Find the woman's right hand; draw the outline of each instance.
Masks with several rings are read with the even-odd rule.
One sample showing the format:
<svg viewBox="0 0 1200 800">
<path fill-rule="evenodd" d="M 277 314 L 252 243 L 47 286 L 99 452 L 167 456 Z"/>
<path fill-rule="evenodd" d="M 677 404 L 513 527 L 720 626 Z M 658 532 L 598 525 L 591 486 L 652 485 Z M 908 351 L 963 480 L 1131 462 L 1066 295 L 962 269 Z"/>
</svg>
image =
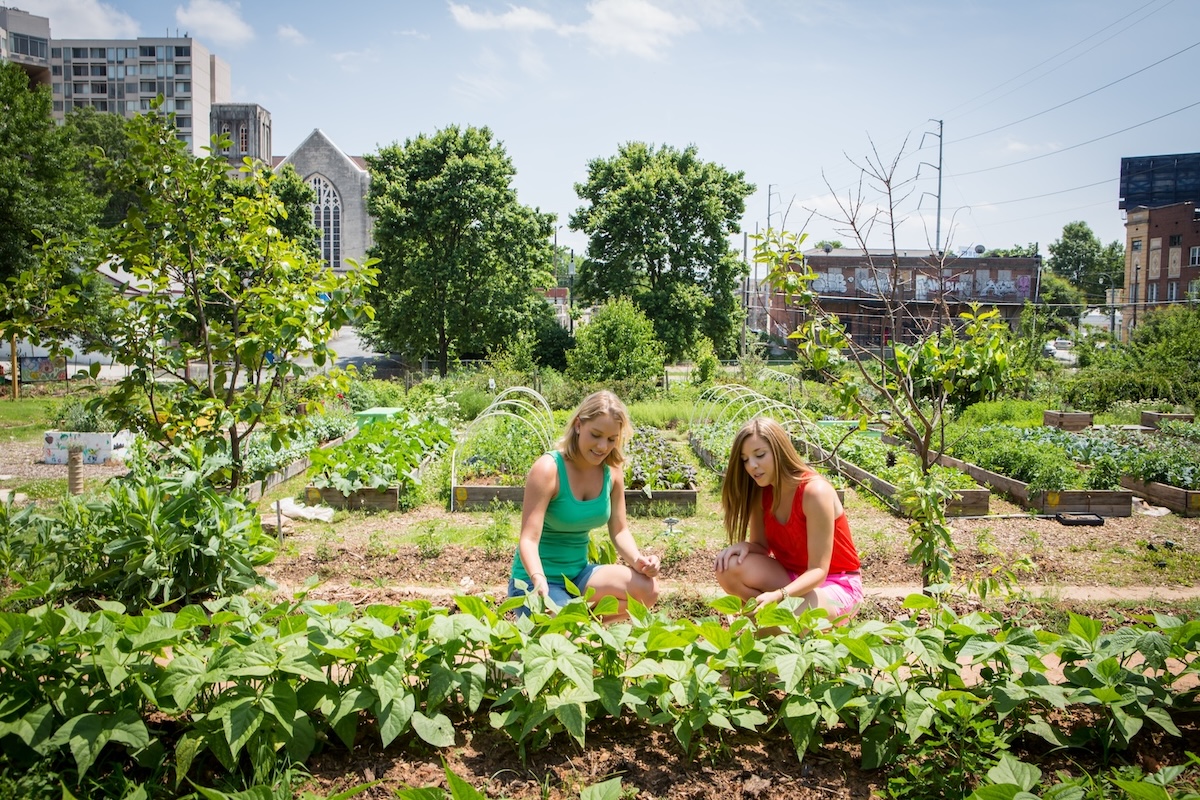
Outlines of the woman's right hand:
<svg viewBox="0 0 1200 800">
<path fill-rule="evenodd" d="M 741 564 L 749 553 L 749 546 L 747 542 L 740 542 L 729 546 L 722 550 L 717 556 L 715 566 L 716 572 L 720 573 L 734 566 Z"/>
<path fill-rule="evenodd" d="M 544 598 L 548 598 L 549 596 L 548 582 L 544 575 L 537 573 L 532 578 L 532 585 L 535 592 Z"/>
</svg>

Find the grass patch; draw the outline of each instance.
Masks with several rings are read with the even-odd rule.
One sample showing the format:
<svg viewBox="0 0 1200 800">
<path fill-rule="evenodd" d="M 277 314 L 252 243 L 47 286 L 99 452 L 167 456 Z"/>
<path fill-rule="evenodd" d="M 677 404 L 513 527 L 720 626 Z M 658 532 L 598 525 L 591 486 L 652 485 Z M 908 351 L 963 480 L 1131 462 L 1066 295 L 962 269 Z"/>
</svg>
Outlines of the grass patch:
<svg viewBox="0 0 1200 800">
<path fill-rule="evenodd" d="M 0 400 L 0 435 L 11 441 L 27 442 L 39 440 L 50 426 L 50 421 L 59 403 L 54 397 L 36 397 L 32 398 L 21 398 L 15 401 L 5 398 Z"/>
</svg>

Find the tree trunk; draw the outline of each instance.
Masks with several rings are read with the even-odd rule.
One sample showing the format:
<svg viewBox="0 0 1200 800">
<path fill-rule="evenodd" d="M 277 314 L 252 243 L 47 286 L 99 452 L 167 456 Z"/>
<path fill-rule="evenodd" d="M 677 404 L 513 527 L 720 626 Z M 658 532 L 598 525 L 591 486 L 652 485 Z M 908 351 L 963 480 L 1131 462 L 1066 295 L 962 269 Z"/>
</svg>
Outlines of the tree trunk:
<svg viewBox="0 0 1200 800">
<path fill-rule="evenodd" d="M 17 338 L 15 333 L 10 335 L 11 374 L 10 383 L 10 399 L 16 401 L 19 397 L 19 377 L 17 347 Z"/>
</svg>

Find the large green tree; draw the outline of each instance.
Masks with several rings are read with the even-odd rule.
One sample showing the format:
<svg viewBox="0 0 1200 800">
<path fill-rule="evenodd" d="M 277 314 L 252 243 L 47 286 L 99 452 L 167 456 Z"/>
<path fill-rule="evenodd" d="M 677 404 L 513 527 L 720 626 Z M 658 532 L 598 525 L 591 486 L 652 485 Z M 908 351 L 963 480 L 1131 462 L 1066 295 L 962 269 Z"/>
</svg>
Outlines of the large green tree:
<svg viewBox="0 0 1200 800">
<path fill-rule="evenodd" d="M 1062 237 L 1049 245 L 1050 257 L 1047 265 L 1056 274 L 1066 279 L 1083 292 L 1088 302 L 1097 303 L 1105 302 L 1105 289 L 1123 286 L 1124 247 L 1116 240 L 1105 247 L 1085 222 L 1077 221 L 1064 225 Z"/>
<path fill-rule="evenodd" d="M 754 190 L 741 172 L 731 172 L 722 166 L 700 160 L 694 145 L 684 149 L 633 142 L 621 146 L 616 156 L 589 161 L 587 180 L 574 186 L 583 203 L 570 218 L 570 227 L 589 236 L 588 257 L 577 276 L 576 289 L 582 299 L 594 302 L 627 296 L 651 319 L 670 361 L 689 357 L 702 336 L 710 339 L 721 357 L 735 356 L 742 314 L 737 295 L 738 283 L 748 270 L 729 243 L 730 235 L 739 232 L 746 199 Z"/>
<path fill-rule="evenodd" d="M 42 241 L 60 238 L 81 240 L 98 213 L 102 203 L 91 190 L 80 167 L 84 153 L 73 143 L 66 129 L 56 126 L 51 116 L 51 96 L 47 87 L 31 87 L 24 71 L 16 63 L 0 62 L 0 334 L 7 338 L 56 339 L 74 328 L 69 323 L 57 326 L 49 319 L 55 296 L 73 278 L 72 264 L 60 263 L 51 269 L 40 256 Z"/>
<path fill-rule="evenodd" d="M 380 260 L 380 281 L 369 297 L 377 312 L 374 320 L 359 329 L 373 345 L 414 358 L 433 356 L 443 377 L 456 357 L 493 351 L 521 331 L 533 330 L 544 287 L 554 286 L 551 237 L 553 216 L 520 204 L 511 182 L 516 171 L 501 142 L 494 141 L 490 129 L 451 126 L 430 136 L 424 134 L 366 157 L 372 176 L 368 207 L 376 222 L 372 255 Z"/>
<path fill-rule="evenodd" d="M 130 187 L 118 185 L 112 179 L 113 165 L 120 164 L 130 157 L 132 144 L 126 129 L 127 121 L 123 116 L 98 111 L 90 107 L 72 109 L 65 117 L 63 129 L 68 140 L 80 150 L 81 159 L 76 167 L 85 178 L 89 189 L 103 205 L 97 223 L 103 228 L 113 228 L 124 220 L 135 197 Z"/>
</svg>

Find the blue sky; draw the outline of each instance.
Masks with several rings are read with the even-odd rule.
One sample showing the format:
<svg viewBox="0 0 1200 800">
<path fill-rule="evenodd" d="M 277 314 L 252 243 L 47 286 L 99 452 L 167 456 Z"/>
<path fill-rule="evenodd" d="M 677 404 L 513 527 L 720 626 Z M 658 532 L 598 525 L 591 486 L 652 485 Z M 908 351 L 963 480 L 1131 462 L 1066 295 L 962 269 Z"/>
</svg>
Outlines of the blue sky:
<svg viewBox="0 0 1200 800">
<path fill-rule="evenodd" d="M 699 156 L 744 174 L 758 189 L 748 200 L 743 229 L 785 226 L 851 244 L 835 201 L 858 186 L 854 165 L 874 150 L 906 180 L 898 238 L 901 247 L 930 248 L 937 238 L 938 125 L 943 120 L 941 246 L 949 250 L 1039 242 L 1043 256 L 1068 222 L 1085 220 L 1104 243 L 1125 238 L 1117 202 L 1120 157 L 1200 151 L 1200 5 L 1192 0 L 626 0 L 346 0 L 342 2 L 187 0 L 8 0 L 9 5 L 50 17 L 54 37 L 191 34 L 230 64 L 234 102 L 258 102 L 272 113 L 275 154 L 286 155 L 316 127 L 354 156 L 453 124 L 489 126 L 513 160 L 520 201 L 559 216 L 558 243 L 582 250 L 586 240 L 565 228 L 589 159 L 610 157 L 627 140 L 698 148 Z"/>
</svg>

